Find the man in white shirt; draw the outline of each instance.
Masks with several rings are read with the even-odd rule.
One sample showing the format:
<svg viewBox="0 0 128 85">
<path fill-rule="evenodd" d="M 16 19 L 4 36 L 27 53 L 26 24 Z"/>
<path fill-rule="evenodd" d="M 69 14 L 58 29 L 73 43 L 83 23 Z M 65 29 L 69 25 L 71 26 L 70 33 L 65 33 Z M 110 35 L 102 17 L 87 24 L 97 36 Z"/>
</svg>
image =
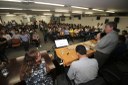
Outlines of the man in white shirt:
<svg viewBox="0 0 128 85">
<path fill-rule="evenodd" d="M 85 83 L 96 78 L 98 73 L 98 61 L 97 63 L 96 59 L 89 59 L 86 54 L 87 53 L 86 48 L 82 45 L 78 45 L 76 48 L 76 52 L 78 56 L 79 60 L 78 61 L 74 61 L 71 65 L 67 74 L 70 80 L 74 80 L 75 84 L 77 85 L 81 83 Z"/>
<path fill-rule="evenodd" d="M 20 35 L 17 30 L 14 35 L 11 37 L 14 39 L 20 39 Z"/>
<path fill-rule="evenodd" d="M 10 41 L 12 38 L 10 35 L 5 33 L 4 35 L 3 33 L 3 37 L 7 39 L 7 41 Z"/>
</svg>

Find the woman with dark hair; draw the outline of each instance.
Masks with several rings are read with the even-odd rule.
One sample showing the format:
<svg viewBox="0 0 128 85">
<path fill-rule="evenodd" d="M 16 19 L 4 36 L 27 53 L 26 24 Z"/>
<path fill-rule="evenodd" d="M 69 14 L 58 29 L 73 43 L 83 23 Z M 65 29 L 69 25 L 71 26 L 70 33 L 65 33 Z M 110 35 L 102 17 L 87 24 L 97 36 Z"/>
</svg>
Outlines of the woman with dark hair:
<svg viewBox="0 0 128 85">
<path fill-rule="evenodd" d="M 52 79 L 50 75 L 48 75 L 49 70 L 50 71 L 48 67 L 49 62 L 47 61 L 46 60 L 46 56 L 48 56 L 47 52 L 46 54 L 45 52 L 42 56 L 37 50 L 30 50 L 29 52 L 25 54 L 25 56 L 23 64 L 21 70 L 20 76 L 21 80 L 25 80 L 26 84 L 27 85 L 53 85 L 53 83 Z"/>
</svg>

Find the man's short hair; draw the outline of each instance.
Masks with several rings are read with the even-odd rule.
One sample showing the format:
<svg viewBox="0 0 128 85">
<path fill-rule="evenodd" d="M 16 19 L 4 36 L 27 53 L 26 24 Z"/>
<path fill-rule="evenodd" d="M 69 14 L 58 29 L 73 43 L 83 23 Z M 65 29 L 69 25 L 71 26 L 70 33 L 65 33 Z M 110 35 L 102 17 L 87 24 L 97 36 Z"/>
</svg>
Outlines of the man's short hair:
<svg viewBox="0 0 128 85">
<path fill-rule="evenodd" d="M 117 30 L 117 23 L 113 22 L 109 22 L 105 24 L 108 25 L 114 29 L 112 30 Z"/>
<path fill-rule="evenodd" d="M 77 45 L 75 50 L 77 50 L 75 51 L 82 55 L 86 54 L 87 52 L 85 46 L 81 45 Z"/>
</svg>

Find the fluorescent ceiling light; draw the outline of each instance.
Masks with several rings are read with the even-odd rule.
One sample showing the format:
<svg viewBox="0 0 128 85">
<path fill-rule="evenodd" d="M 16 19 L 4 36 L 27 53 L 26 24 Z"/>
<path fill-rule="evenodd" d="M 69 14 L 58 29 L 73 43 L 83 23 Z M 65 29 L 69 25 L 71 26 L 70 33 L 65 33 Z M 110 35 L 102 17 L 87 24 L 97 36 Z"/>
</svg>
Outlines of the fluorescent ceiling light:
<svg viewBox="0 0 128 85">
<path fill-rule="evenodd" d="M 43 18 L 47 16 L 41 16 Z"/>
<path fill-rule="evenodd" d="M 14 2 L 26 2 L 26 3 L 30 2 L 34 2 L 35 1 L 23 0 L 1 0 L 3 1 Z"/>
<path fill-rule="evenodd" d="M 71 16 L 71 14 L 64 14 L 64 16 Z"/>
<path fill-rule="evenodd" d="M 34 2 L 35 1 L 31 1 L 27 0 L 29 1 L 20 1 L 22 2 L 26 2 L 26 3 L 30 2 Z"/>
<path fill-rule="evenodd" d="M 62 9 L 55 9 L 55 12 L 64 12 L 68 13 L 69 11 L 70 10 Z"/>
<path fill-rule="evenodd" d="M 0 13 L 1 14 L 10 14 L 8 13 Z"/>
<path fill-rule="evenodd" d="M 35 9 L 31 9 L 31 11 L 51 11 L 49 10 L 45 10 Z"/>
<path fill-rule="evenodd" d="M 35 17 L 37 15 L 26 15 L 29 17 Z"/>
<path fill-rule="evenodd" d="M 13 10 L 22 10 L 24 9 L 18 8 L 0 8 L 1 9 Z"/>
<path fill-rule="evenodd" d="M 88 10 L 89 8 L 82 7 L 74 6 L 70 6 L 73 8 L 84 9 Z"/>
<path fill-rule="evenodd" d="M 14 13 L 12 14 L 20 15 L 24 15 L 26 13 Z"/>
<path fill-rule="evenodd" d="M 1 0 L 4 1 L 15 2 L 23 2 L 20 0 Z"/>
<path fill-rule="evenodd" d="M 30 2 L 34 2 L 35 1 L 23 0 L 1 0 L 3 1 L 14 2 L 26 2 L 26 3 Z"/>
<path fill-rule="evenodd" d="M 32 17 L 32 15 L 28 15 L 28 17 Z"/>
<path fill-rule="evenodd" d="M 8 14 L 5 16 L 17 16 L 13 14 L 12 14 Z"/>
<path fill-rule="evenodd" d="M 116 13 L 113 11 L 107 11 L 105 12 L 112 13 Z"/>
<path fill-rule="evenodd" d="M 93 14 L 93 12 L 85 12 L 85 14 Z"/>
<path fill-rule="evenodd" d="M 59 4 L 50 3 L 40 2 L 33 2 L 36 4 L 40 4 L 47 5 L 58 6 L 63 6 L 65 5 Z"/>
<path fill-rule="evenodd" d="M 52 13 L 45 13 L 42 15 L 48 16 L 52 16 Z"/>
<path fill-rule="evenodd" d="M 98 11 L 103 11 L 105 10 L 93 9 L 91 10 Z"/>
<path fill-rule="evenodd" d="M 81 14 L 82 14 L 82 11 L 72 11 L 72 13 Z"/>
<path fill-rule="evenodd" d="M 62 16 L 62 14 L 55 14 L 53 15 L 57 17 Z"/>
</svg>

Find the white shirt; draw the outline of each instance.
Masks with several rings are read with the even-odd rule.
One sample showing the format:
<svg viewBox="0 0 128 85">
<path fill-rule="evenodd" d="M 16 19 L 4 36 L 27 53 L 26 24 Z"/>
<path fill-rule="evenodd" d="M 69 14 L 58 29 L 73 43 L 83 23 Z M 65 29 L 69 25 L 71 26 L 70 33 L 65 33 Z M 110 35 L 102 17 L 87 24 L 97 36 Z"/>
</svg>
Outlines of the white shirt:
<svg viewBox="0 0 128 85">
<path fill-rule="evenodd" d="M 98 63 L 96 59 L 90 59 L 86 57 L 84 58 L 82 58 L 77 61 L 74 61 L 71 65 L 67 75 L 68 75 L 68 76 L 70 80 L 74 80 L 74 81 L 76 84 L 85 83 L 96 78 L 98 73 Z"/>
<path fill-rule="evenodd" d="M 6 34 L 2 36 L 7 39 L 7 41 L 11 40 L 12 39 L 10 35 L 9 34 Z"/>
<path fill-rule="evenodd" d="M 20 34 L 14 34 L 12 38 L 15 39 L 20 39 Z"/>
</svg>

